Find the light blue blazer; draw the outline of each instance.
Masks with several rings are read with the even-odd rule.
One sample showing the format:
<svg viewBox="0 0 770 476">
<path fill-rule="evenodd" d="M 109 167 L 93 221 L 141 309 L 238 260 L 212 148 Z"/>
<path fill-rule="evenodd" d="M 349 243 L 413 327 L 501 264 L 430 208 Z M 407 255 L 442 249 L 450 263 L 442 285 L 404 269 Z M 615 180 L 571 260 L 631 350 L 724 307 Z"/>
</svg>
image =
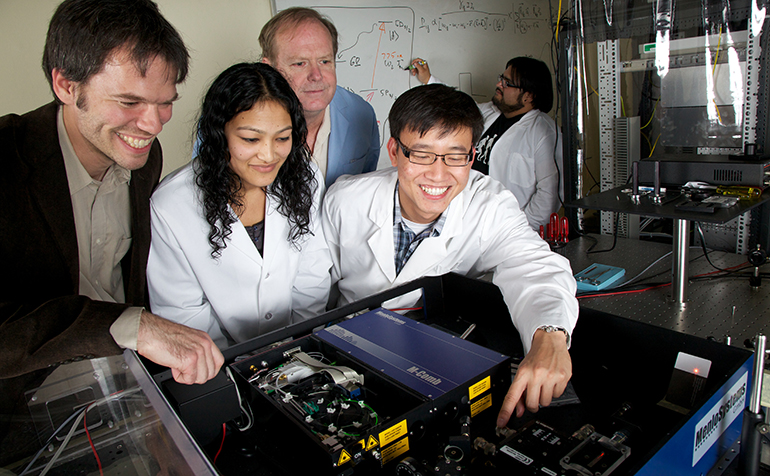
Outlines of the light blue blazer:
<svg viewBox="0 0 770 476">
<path fill-rule="evenodd" d="M 343 88 L 338 86 L 330 105 L 331 130 L 329 139 L 326 181 L 327 187 L 334 183 L 339 176 L 347 174 L 355 175 L 376 170 L 380 151 L 380 142 L 379 129 L 374 110 L 371 105 L 359 96 Z"/>
</svg>

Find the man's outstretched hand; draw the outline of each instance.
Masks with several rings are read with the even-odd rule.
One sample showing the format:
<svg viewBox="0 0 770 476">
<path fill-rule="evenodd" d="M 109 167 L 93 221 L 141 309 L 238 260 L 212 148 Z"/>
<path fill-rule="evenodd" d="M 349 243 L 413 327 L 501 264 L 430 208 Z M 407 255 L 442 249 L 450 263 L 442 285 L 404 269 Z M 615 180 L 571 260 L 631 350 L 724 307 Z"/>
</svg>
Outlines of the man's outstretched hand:
<svg viewBox="0 0 770 476">
<path fill-rule="evenodd" d="M 190 384 L 196 383 L 201 384 L 216 376 L 224 361 L 223 355 L 207 333 L 179 324 L 167 320 L 146 311 L 142 311 L 137 344 L 137 352 L 141 355 L 156 363 L 170 368 L 174 379 L 179 383 Z"/>
<path fill-rule="evenodd" d="M 562 332 L 554 332 L 548 333 L 539 329 L 535 333 L 530 351 L 521 362 L 515 377 L 507 393 L 497 419 L 497 427 L 505 427 L 514 411 L 519 418 L 524 414 L 525 408 L 535 413 L 540 407 L 550 405 L 552 399 L 558 397 L 563 393 L 572 374 L 572 367 L 571 360 L 566 343 L 566 335 Z"/>
</svg>

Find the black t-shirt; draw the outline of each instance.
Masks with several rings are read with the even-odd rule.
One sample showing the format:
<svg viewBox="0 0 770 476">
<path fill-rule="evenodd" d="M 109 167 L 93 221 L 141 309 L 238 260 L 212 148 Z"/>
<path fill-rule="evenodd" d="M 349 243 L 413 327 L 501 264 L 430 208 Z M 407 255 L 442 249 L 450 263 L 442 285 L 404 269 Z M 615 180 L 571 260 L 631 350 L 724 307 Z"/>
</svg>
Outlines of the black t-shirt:
<svg viewBox="0 0 770 476">
<path fill-rule="evenodd" d="M 520 114 L 508 119 L 502 112 L 499 116 L 482 135 L 477 145 L 477 154 L 474 162 L 472 168 L 487 175 L 489 174 L 489 159 L 492 149 L 497 141 L 508 129 L 519 121 L 524 115 Z"/>
<path fill-rule="evenodd" d="M 249 236 L 255 245 L 260 255 L 263 256 L 264 246 L 264 225 L 265 223 L 264 220 L 250 226 L 244 226 Z"/>
</svg>

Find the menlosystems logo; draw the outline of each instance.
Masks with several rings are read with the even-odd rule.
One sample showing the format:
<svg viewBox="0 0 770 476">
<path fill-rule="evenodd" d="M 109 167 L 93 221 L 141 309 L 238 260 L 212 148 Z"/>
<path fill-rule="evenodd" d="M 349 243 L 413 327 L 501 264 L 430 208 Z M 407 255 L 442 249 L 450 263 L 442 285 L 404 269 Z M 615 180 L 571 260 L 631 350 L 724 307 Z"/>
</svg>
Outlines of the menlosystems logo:
<svg viewBox="0 0 770 476">
<path fill-rule="evenodd" d="M 747 381 L 748 371 L 744 373 L 740 378 L 706 414 L 695 426 L 693 438 L 693 455 L 692 466 L 694 467 L 701 458 L 718 439 L 743 410 L 746 404 Z"/>
<path fill-rule="evenodd" d="M 738 402 L 745 402 L 746 385 L 744 384 L 733 394 L 729 398 L 725 403 L 719 406 L 718 410 L 711 414 L 711 417 L 706 424 L 697 429 L 697 432 L 695 438 L 695 448 L 698 449 L 711 434 L 719 428 L 719 424 L 725 417 L 729 415 L 730 411 Z"/>
<path fill-rule="evenodd" d="M 377 315 L 401 325 L 405 324 L 405 321 L 394 316 L 386 312 L 384 312 L 380 310 L 376 311 L 376 316 Z"/>
</svg>

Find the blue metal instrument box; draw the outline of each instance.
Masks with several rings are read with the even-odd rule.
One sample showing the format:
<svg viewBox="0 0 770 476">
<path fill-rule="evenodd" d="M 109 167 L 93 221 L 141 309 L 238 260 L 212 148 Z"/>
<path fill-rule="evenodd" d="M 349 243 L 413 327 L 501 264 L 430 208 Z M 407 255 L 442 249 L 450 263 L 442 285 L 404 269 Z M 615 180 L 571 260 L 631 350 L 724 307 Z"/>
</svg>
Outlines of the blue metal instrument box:
<svg viewBox="0 0 770 476">
<path fill-rule="evenodd" d="M 472 343 L 450 334 L 384 309 L 377 309 L 316 332 L 318 337 L 425 396 L 434 400 L 460 389 L 467 395 L 468 389 L 496 371 L 501 365 L 507 370 L 508 357 Z"/>
</svg>

